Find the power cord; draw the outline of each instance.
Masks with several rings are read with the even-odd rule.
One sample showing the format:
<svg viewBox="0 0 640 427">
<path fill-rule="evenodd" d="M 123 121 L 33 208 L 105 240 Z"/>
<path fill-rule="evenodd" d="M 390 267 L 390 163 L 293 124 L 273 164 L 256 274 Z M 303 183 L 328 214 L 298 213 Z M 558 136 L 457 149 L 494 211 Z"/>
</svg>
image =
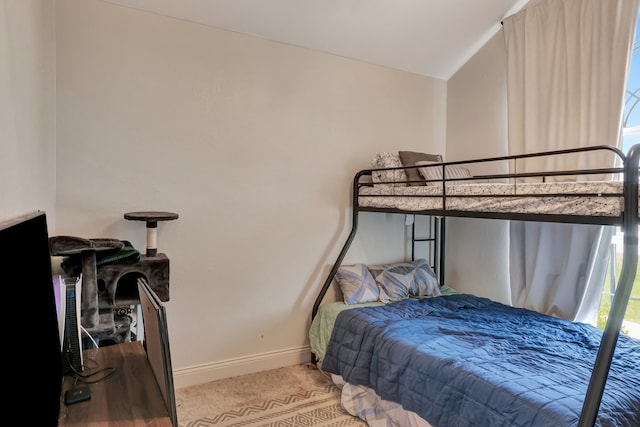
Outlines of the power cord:
<svg viewBox="0 0 640 427">
<path fill-rule="evenodd" d="M 88 373 L 85 373 L 77 370 L 74 366 L 70 365 L 70 369 L 73 371 L 75 380 L 74 388 L 79 381 L 86 384 L 93 384 L 104 380 L 108 378 L 116 372 L 116 368 L 110 367 L 99 369 L 92 372 L 91 373 L 92 369 L 96 369 L 98 365 L 95 359 L 89 359 L 96 364 L 94 368 L 87 369 Z M 95 347 L 95 349 L 99 349 L 99 346 L 95 339 L 88 332 L 81 324 L 80 326 L 81 330 L 91 341 Z M 94 376 L 102 374 L 102 376 L 96 379 L 90 379 Z"/>
<path fill-rule="evenodd" d="M 88 331 L 81 325 L 80 324 L 81 331 L 85 333 L 86 336 L 90 339 L 96 349 L 97 348 L 100 346 L 98 344 Z"/>
<path fill-rule="evenodd" d="M 97 383 L 110 377 L 116 372 L 116 368 L 112 367 L 108 367 L 100 369 L 96 369 L 98 365 L 95 359 L 89 359 L 95 364 L 95 368 L 87 369 L 88 372 L 80 371 L 73 366 L 73 364 L 69 364 L 68 367 L 74 374 L 67 374 L 74 378 L 74 382 L 70 389 L 65 392 L 65 404 L 68 405 L 85 401 L 91 398 L 90 390 L 88 385 Z M 98 344 L 85 328 L 81 326 L 81 329 L 93 343 L 96 349 L 99 348 Z M 86 384 L 83 386 L 78 386 L 78 383 Z"/>
<path fill-rule="evenodd" d="M 111 367 L 103 368 L 92 372 L 86 373 L 79 371 L 74 367 L 70 365 L 70 369 L 75 373 L 72 375 L 75 379 L 74 388 L 78 382 L 86 384 L 93 384 L 104 380 L 108 378 L 114 374 L 117 368 Z M 103 375 L 95 379 L 90 378 L 101 374 Z"/>
</svg>

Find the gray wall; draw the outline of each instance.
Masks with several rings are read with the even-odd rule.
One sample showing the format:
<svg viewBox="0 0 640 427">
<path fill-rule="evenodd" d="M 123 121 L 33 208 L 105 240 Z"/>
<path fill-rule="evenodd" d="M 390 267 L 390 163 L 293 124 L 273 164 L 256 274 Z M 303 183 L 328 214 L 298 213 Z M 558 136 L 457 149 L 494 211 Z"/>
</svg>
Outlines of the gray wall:
<svg viewBox="0 0 640 427">
<path fill-rule="evenodd" d="M 54 201 L 55 193 L 55 53 L 54 0 L 1 1 L 0 4 L 0 103 L 0 220 L 41 209 L 46 212 L 50 229 L 55 223 Z"/>
<path fill-rule="evenodd" d="M 445 151 L 446 82 L 93 0 L 57 0 L 57 78 L 57 230 L 59 234 L 127 239 L 142 250 L 146 245 L 144 224 L 123 220 L 124 212 L 146 210 L 178 212 L 179 220 L 158 224 L 158 248 L 171 259 L 171 301 L 167 304 L 173 362 L 177 386 L 309 360 L 307 333 L 313 300 L 347 235 L 350 216 L 350 185 L 354 172 L 367 166 L 378 151 Z M 390 254 L 401 257 L 404 246 L 402 216 L 373 215 L 364 220 L 360 235 L 347 259 L 368 262 Z"/>
<path fill-rule="evenodd" d="M 447 83 L 448 94 L 447 103 L 447 135 L 446 156 L 448 161 L 507 155 L 506 59 L 503 32 L 501 30 L 479 50 Z M 508 284 L 508 222 L 499 220 L 447 218 L 446 283 L 460 291 L 485 296 L 506 303 L 511 302 Z M 474 169 L 472 173 L 490 173 L 490 170 Z"/>
</svg>

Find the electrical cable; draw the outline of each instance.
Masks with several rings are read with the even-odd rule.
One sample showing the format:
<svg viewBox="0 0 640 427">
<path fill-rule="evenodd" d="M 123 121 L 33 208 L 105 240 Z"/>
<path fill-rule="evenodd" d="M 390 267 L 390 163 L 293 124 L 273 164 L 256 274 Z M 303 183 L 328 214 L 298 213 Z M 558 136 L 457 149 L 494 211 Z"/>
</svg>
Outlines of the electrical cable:
<svg viewBox="0 0 640 427">
<path fill-rule="evenodd" d="M 109 367 L 96 370 L 92 372 L 86 373 L 79 371 L 73 366 L 70 363 L 69 367 L 73 372 L 72 376 L 73 376 L 75 380 L 73 385 L 71 388 L 75 388 L 78 382 L 86 384 L 93 384 L 104 380 L 108 378 L 114 374 L 117 369 L 113 367 Z M 81 331 L 85 333 L 86 335 L 91 341 L 95 347 L 95 349 L 99 349 L 99 345 L 96 341 L 82 325 L 80 325 Z M 90 371 L 93 369 L 97 368 L 98 365 L 95 359 L 88 359 L 95 363 L 95 367 L 87 370 Z M 96 379 L 90 379 L 96 376 L 102 374 L 102 376 Z"/>
<path fill-rule="evenodd" d="M 99 346 L 97 342 L 95 340 L 82 325 L 80 325 L 81 330 L 85 333 L 87 337 L 91 340 L 95 347 L 96 348 L 100 347 Z"/>
<path fill-rule="evenodd" d="M 117 368 L 111 367 L 103 368 L 86 374 L 76 369 L 72 366 L 69 366 L 74 373 L 75 382 L 73 388 L 79 382 L 86 384 L 93 384 L 104 380 L 108 378 L 114 374 Z M 103 375 L 97 379 L 89 379 L 99 374 Z"/>
</svg>

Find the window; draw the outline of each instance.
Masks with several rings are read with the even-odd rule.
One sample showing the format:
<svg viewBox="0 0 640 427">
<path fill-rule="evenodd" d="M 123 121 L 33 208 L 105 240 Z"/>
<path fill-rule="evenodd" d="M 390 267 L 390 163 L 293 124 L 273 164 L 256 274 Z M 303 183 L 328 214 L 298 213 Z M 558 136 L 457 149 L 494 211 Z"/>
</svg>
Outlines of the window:
<svg viewBox="0 0 640 427">
<path fill-rule="evenodd" d="M 623 137 L 622 146 L 625 153 L 635 144 L 640 143 L 640 16 L 639 16 L 632 56 L 631 67 L 629 75 L 625 97 L 625 104 L 623 116 Z"/>
<path fill-rule="evenodd" d="M 623 115 L 623 133 L 622 148 L 625 153 L 635 144 L 640 143 L 640 15 L 639 15 L 631 62 L 631 66 L 625 96 L 625 103 Z M 605 282 L 597 322 L 597 326 L 603 330 L 606 321 L 616 287 L 616 281 L 619 276 L 622 260 L 621 256 L 623 239 L 622 233 L 618 231 L 613 238 L 608 276 Z M 623 332 L 633 337 L 640 338 L 640 275 L 637 273 L 622 327 Z"/>
</svg>

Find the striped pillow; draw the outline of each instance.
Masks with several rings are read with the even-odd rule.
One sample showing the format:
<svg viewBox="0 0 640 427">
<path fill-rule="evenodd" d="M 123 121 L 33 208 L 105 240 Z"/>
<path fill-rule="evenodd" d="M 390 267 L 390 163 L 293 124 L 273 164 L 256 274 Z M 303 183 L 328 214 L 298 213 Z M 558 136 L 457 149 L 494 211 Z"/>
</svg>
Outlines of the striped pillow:
<svg viewBox="0 0 640 427">
<path fill-rule="evenodd" d="M 415 163 L 418 166 L 431 166 L 429 167 L 422 167 L 418 168 L 422 176 L 427 180 L 443 180 L 442 171 L 443 167 L 436 162 L 420 161 Z M 446 179 L 471 178 L 472 176 L 468 168 L 458 165 L 448 165 L 444 167 L 445 169 Z M 439 182 L 427 182 L 427 185 L 439 185 Z M 449 184 L 457 184 L 462 183 L 457 181 L 453 181 Z"/>
</svg>

